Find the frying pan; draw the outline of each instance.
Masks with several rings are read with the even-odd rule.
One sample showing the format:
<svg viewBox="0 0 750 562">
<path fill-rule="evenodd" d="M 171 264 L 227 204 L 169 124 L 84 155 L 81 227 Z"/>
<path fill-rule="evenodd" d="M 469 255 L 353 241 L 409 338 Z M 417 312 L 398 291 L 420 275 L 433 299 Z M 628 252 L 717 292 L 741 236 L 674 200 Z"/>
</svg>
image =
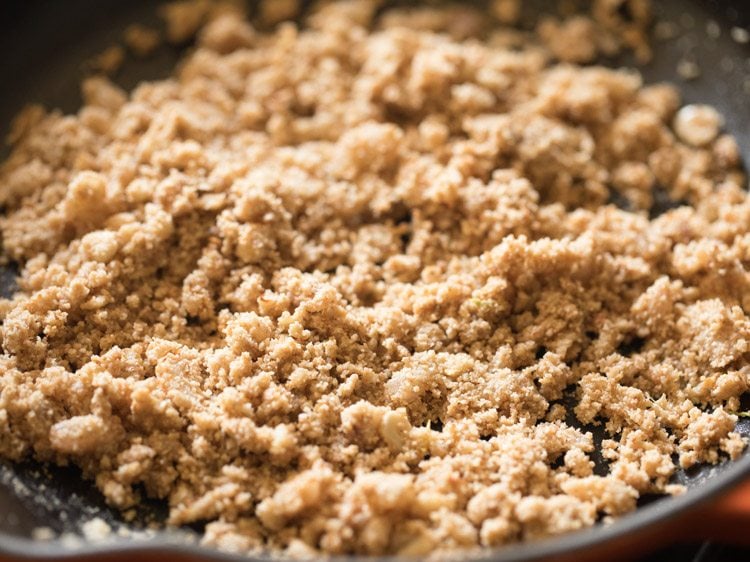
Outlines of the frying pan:
<svg viewBox="0 0 750 562">
<path fill-rule="evenodd" d="M 97 517 L 116 529 L 137 528 L 166 517 L 166 506 L 157 502 L 143 504 L 134 522 L 127 526 L 75 468 L 42 466 L 31 461 L 14 465 L 0 463 L 0 561 L 57 558 L 111 560 L 168 558 L 186 560 L 245 560 L 249 558 L 198 547 L 199 528 L 176 531 L 142 531 L 102 543 L 75 541 L 32 541 L 34 528 L 47 527 L 58 533 L 79 533 L 83 524 Z M 27 0 L 25 2 L 0 2 L 0 133 L 6 133 L 11 119 L 25 103 L 34 101 L 72 113 L 80 105 L 78 86 L 82 77 L 82 62 L 118 40 L 123 29 L 132 22 L 156 23 L 155 3 L 132 0 Z M 750 520 L 750 453 L 745 453 L 738 461 L 678 472 L 674 480 L 687 485 L 688 493 L 676 498 L 643 498 L 637 511 L 613 523 L 557 538 L 482 553 L 473 559 L 485 561 L 576 560 L 628 557 L 676 538 L 750 541 L 747 531 Z M 679 37 L 668 42 L 655 42 L 655 59 L 641 70 L 647 82 L 668 81 L 678 83 L 686 102 L 703 102 L 716 106 L 727 119 L 727 129 L 737 137 L 746 163 L 750 159 L 750 47 L 729 30 L 750 24 L 750 16 L 742 1 L 710 0 L 655 0 L 657 18 L 678 24 Z M 181 55 L 180 49 L 164 46 L 148 61 L 128 61 L 115 80 L 130 89 L 142 80 L 166 77 Z M 686 82 L 677 72 L 679 60 L 692 60 L 702 70 L 699 78 Z M 0 268 L 0 289 L 6 296 L 13 292 L 15 271 L 12 267 Z M 525 18 L 530 18 L 541 9 L 552 10 L 553 1 L 524 1 Z M 750 438 L 750 419 L 740 419 L 737 431 Z M 604 63 L 616 66 L 635 64 L 626 56 Z M 597 440 L 603 438 L 597 428 L 591 428 Z M 599 459 L 598 470 L 607 470 L 603 459 Z M 271 559 L 256 555 L 255 560 Z"/>
</svg>

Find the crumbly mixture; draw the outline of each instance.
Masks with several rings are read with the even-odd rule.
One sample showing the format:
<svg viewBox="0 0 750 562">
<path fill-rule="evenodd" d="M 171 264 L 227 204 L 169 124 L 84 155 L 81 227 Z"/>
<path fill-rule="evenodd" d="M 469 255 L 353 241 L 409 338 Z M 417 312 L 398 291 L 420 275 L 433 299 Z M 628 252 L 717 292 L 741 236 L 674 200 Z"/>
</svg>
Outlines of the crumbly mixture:
<svg viewBox="0 0 750 562">
<path fill-rule="evenodd" d="M 74 116 L 29 107 L 15 123 L 12 154 L 0 169 L 1 229 L 5 259 L 20 263 L 19 294 L 0 303 L 0 456 L 17 461 L 27 457 L 80 466 L 112 505 L 127 512 L 145 496 L 168 500 L 172 526 L 206 521 L 205 543 L 239 551 L 270 549 L 297 556 L 324 553 L 413 554 L 494 546 L 572 531 L 632 511 L 640 494 L 680 492 L 669 480 L 677 468 L 738 457 L 745 446 L 734 425 L 750 372 L 750 210 L 735 140 L 721 133 L 721 119 L 705 106 L 680 110 L 680 95 L 669 85 L 643 86 L 638 73 L 558 63 L 557 33 L 586 36 L 597 16 L 618 18 L 620 2 L 595 1 L 593 18 L 542 24 L 541 38 L 502 28 L 471 38 L 486 20 L 465 8 L 396 10 L 375 18 L 375 2 L 351 1 L 328 4 L 310 16 L 303 31 L 285 22 L 262 34 L 230 9 L 189 14 L 181 2 L 168 37 L 179 42 L 211 20 L 173 79 L 141 85 L 128 95 L 102 77 L 84 82 L 85 106 Z M 596 447 L 590 429 L 599 424 L 608 437 Z M 502 18 L 515 19 L 511 3 L 499 2 Z M 597 453 L 609 462 L 606 471 L 594 471 Z M 587 61 L 591 52 L 581 50 L 567 58 Z"/>
</svg>

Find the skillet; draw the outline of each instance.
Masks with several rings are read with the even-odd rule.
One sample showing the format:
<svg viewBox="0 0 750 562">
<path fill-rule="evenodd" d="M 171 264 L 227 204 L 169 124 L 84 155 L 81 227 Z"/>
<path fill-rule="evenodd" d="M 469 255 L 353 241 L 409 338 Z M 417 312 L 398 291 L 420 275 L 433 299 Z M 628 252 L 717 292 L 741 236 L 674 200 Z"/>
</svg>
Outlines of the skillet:
<svg viewBox="0 0 750 562">
<path fill-rule="evenodd" d="M 123 29 L 132 22 L 156 24 L 155 3 L 139 0 L 28 0 L 24 2 L 7 2 L 0 6 L 0 133 L 5 134 L 13 116 L 28 102 L 40 102 L 72 113 L 80 104 L 78 86 L 82 77 L 82 62 L 118 40 Z M 140 532 L 137 538 L 131 536 L 101 543 L 46 541 L 32 541 L 33 530 L 43 526 L 58 533 L 79 533 L 84 523 L 98 517 L 116 529 L 124 528 L 120 516 L 108 508 L 96 490 L 72 467 L 51 467 L 29 462 L 18 465 L 0 464 L 0 560 L 55 557 L 124 560 L 147 555 L 186 560 L 249 560 L 240 556 L 222 553 L 196 546 L 200 530 Z M 524 561 L 547 559 L 609 559 L 636 552 L 679 536 L 694 539 L 716 536 L 748 541 L 743 532 L 750 520 L 750 487 L 744 497 L 737 491 L 718 507 L 705 507 L 707 501 L 750 479 L 750 453 L 746 452 L 739 461 L 679 472 L 674 479 L 688 487 L 688 493 L 678 498 L 644 498 L 638 510 L 614 523 L 559 538 L 482 553 L 475 560 Z M 677 83 L 686 101 L 713 104 L 727 119 L 726 129 L 739 141 L 745 163 L 750 159 L 750 45 L 736 39 L 742 36 L 731 28 L 750 25 L 750 16 L 742 1 L 714 0 L 658 0 L 654 2 L 657 19 L 676 23 L 680 36 L 667 42 L 655 40 L 655 60 L 640 69 L 646 82 L 669 81 Z M 127 62 L 115 80 L 129 90 L 142 80 L 165 78 L 183 53 L 179 48 L 163 46 L 151 59 Z M 141 507 L 133 526 L 140 527 L 165 518 L 166 506 L 154 501 Z M 0 290 L 6 297 L 13 292 L 15 271 L 12 267 L 0 268 Z M 694 61 L 702 73 L 696 80 L 685 81 L 678 72 L 679 61 Z M 531 19 L 539 9 L 554 10 L 553 1 L 524 1 L 525 17 Z M 750 438 L 750 419 L 740 419 L 737 431 Z M 604 63 L 616 66 L 635 65 L 627 56 Z M 604 437 L 593 427 L 595 440 Z M 597 469 L 607 470 L 603 458 Z"/>
</svg>

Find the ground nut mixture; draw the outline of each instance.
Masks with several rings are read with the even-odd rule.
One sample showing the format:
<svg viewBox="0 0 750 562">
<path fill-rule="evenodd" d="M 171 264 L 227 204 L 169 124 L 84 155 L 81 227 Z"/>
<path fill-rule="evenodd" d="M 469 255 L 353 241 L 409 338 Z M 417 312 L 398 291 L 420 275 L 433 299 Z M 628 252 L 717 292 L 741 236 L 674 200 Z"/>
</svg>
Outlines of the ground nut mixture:
<svg viewBox="0 0 750 562">
<path fill-rule="evenodd" d="M 735 140 L 721 133 L 721 117 L 705 105 L 684 108 L 671 85 L 643 86 L 638 73 L 568 65 L 559 59 L 587 62 L 602 48 L 639 47 L 637 28 L 618 35 L 619 1 L 595 1 L 593 16 L 541 21 L 538 36 L 504 28 L 487 31 L 488 17 L 464 9 L 393 11 L 375 17 L 375 2 L 335 2 L 313 13 L 302 30 L 287 22 L 259 31 L 229 8 L 188 18 L 199 43 L 170 80 L 142 84 L 129 95 L 101 77 L 84 82 L 85 106 L 72 117 L 29 107 L 15 124 L 12 154 L 0 169 L 1 227 L 5 257 L 21 265 L 18 295 L 1 302 L 0 457 L 78 464 L 111 503 L 126 514 L 145 496 L 168 500 L 170 525 L 207 522 L 204 543 L 241 551 L 269 549 L 300 556 L 316 553 L 413 554 L 494 546 L 572 531 L 633 510 L 641 493 L 679 493 L 670 480 L 676 469 L 738 457 L 745 445 L 734 429 L 750 372 L 750 209 Z M 609 470 L 595 473 L 592 426 L 603 425 L 608 437 L 598 447 Z M 568 53 L 557 34 L 600 38 Z M 497 2 L 495 13 L 513 20 L 513 2 Z M 628 2 L 638 22 L 644 2 Z"/>
</svg>

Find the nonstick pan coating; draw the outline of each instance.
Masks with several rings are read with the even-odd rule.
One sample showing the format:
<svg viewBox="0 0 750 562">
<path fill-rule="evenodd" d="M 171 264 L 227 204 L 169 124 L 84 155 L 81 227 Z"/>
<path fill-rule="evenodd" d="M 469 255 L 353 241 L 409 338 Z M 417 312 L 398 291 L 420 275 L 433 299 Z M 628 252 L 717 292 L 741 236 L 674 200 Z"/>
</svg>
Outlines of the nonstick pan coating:
<svg viewBox="0 0 750 562">
<path fill-rule="evenodd" d="M 72 113 L 80 104 L 78 89 L 83 74 L 82 63 L 119 39 L 121 31 L 131 22 L 157 23 L 154 2 L 127 0 L 36 0 L 0 3 L 0 134 L 6 135 L 11 119 L 27 102 L 40 102 Z M 142 550 L 178 553 L 221 559 L 243 559 L 194 546 L 199 528 L 182 532 L 160 532 L 103 544 L 79 544 L 66 549 L 57 542 L 31 542 L 32 530 L 44 525 L 59 533 L 79 533 L 84 522 L 99 517 L 117 529 L 122 524 L 119 515 L 107 507 L 91 483 L 83 480 L 78 469 L 41 466 L 31 462 L 21 465 L 0 464 L 0 555 L 45 557 Z M 729 31 L 734 26 L 748 26 L 750 15 L 740 2 L 713 0 L 655 0 L 657 18 L 674 22 L 682 29 L 678 39 L 654 43 L 655 61 L 640 69 L 646 82 L 670 81 L 678 84 L 685 101 L 713 104 L 726 118 L 726 128 L 738 139 L 745 162 L 750 162 L 750 46 L 734 40 Z M 688 493 L 678 498 L 645 498 L 637 511 L 615 523 L 551 540 L 489 552 L 475 559 L 498 560 L 529 560 L 575 552 L 625 537 L 674 517 L 750 476 L 750 453 L 745 453 L 739 461 L 677 473 L 676 480 L 688 486 Z M 167 77 L 181 55 L 180 49 L 164 46 L 149 60 L 127 62 L 115 80 L 130 89 L 142 80 Z M 158 501 L 142 506 L 135 524 L 161 520 L 166 514 L 166 507 Z M 678 62 L 684 59 L 696 62 L 702 73 L 698 79 L 685 82 L 677 72 Z M 14 268 L 0 268 L 0 290 L 6 296 L 13 292 Z M 524 1 L 526 16 L 533 17 L 534 10 L 554 8 L 554 1 Z M 737 431 L 750 438 L 750 420 L 741 418 Z M 626 57 L 606 64 L 634 66 L 634 61 Z M 585 428 L 594 431 L 597 440 L 603 438 L 596 428 Z M 722 32 L 715 38 L 716 23 Z M 606 470 L 602 460 L 598 470 Z M 0 159 L 8 153 L 0 150 Z"/>
</svg>

